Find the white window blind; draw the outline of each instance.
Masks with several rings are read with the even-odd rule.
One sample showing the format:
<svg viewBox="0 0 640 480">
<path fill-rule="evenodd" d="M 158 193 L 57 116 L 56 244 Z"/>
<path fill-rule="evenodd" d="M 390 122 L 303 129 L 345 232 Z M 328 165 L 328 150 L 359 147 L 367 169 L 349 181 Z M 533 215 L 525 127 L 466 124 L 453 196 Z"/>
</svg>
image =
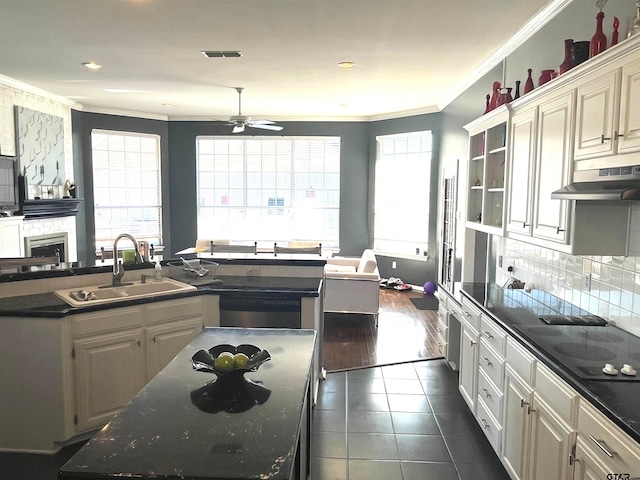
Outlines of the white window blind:
<svg viewBox="0 0 640 480">
<path fill-rule="evenodd" d="M 115 238 L 122 233 L 129 233 L 139 241 L 145 240 L 155 245 L 162 244 L 162 217 L 160 171 L 160 137 L 156 135 L 113 131 L 93 130 L 91 135 L 92 141 L 93 186 L 95 217 L 95 229 L 96 249 L 103 247 L 111 247 Z"/>
<path fill-rule="evenodd" d="M 431 180 L 430 169 L 432 154 L 432 131 L 423 131 L 411 133 L 381 136 L 377 137 L 377 154 L 375 170 L 374 231 L 374 249 L 377 251 L 401 255 L 423 255 L 428 246 L 429 197 Z"/>
<path fill-rule="evenodd" d="M 340 137 L 280 137 L 276 139 L 269 137 L 197 137 L 197 194 L 198 238 L 211 239 L 227 239 L 233 241 L 271 241 L 284 242 L 292 240 L 316 241 L 328 246 L 338 246 L 339 234 Z"/>
</svg>

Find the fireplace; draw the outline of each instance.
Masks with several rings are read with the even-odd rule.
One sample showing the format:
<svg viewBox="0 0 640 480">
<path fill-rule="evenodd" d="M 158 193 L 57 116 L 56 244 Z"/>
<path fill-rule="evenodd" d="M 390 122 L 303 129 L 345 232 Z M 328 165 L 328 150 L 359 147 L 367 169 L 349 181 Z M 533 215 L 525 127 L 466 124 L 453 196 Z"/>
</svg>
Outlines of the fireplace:
<svg viewBox="0 0 640 480">
<path fill-rule="evenodd" d="M 50 234 L 25 237 L 25 257 L 54 257 L 59 252 L 60 261 L 62 262 L 66 261 L 66 255 L 68 251 L 68 236 L 66 232 L 59 232 Z"/>
</svg>

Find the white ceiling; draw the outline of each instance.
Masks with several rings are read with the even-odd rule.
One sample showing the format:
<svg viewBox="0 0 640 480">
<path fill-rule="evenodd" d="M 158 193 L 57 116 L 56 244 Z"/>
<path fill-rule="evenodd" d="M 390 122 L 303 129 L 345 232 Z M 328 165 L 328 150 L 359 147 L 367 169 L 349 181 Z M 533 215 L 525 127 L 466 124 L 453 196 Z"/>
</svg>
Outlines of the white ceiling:
<svg viewBox="0 0 640 480">
<path fill-rule="evenodd" d="M 560 0 L 118 0 L 0 0 L 0 75 L 0 82 L 11 79 L 78 102 L 77 108 L 97 112 L 142 114 L 151 118 L 193 119 L 224 119 L 237 113 L 237 94 L 232 87 L 243 86 L 243 114 L 276 120 L 377 119 L 440 110 L 477 76 L 500 61 L 510 38 L 526 35 Z M 209 59 L 200 50 L 241 50 L 242 58 Z M 104 66 L 94 73 L 80 65 L 90 60 Z M 357 67 L 343 70 L 336 65 L 342 61 L 354 61 Z M 112 93 L 105 89 L 135 90 L 130 93 Z"/>
</svg>

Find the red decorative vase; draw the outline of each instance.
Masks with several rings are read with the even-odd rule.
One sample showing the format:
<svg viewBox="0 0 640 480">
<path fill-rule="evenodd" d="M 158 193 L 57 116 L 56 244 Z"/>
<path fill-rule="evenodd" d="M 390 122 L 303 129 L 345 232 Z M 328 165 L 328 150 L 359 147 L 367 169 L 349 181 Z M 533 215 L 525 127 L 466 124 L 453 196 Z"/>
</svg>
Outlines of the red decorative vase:
<svg viewBox="0 0 640 480">
<path fill-rule="evenodd" d="M 591 58 L 604 51 L 607 47 L 607 40 L 606 36 L 603 32 L 602 26 L 603 26 L 604 13 L 601 11 L 596 15 L 597 23 L 596 31 L 591 39 L 590 44 L 590 58 Z"/>
<path fill-rule="evenodd" d="M 528 76 L 525 83 L 523 91 L 523 94 L 526 94 L 530 92 L 534 89 L 534 83 L 532 77 L 532 69 L 528 69 Z"/>
<path fill-rule="evenodd" d="M 548 82 L 554 77 L 555 71 L 550 69 L 546 69 L 548 70 L 542 70 L 540 75 L 538 79 L 538 85 L 539 87 Z"/>
<path fill-rule="evenodd" d="M 490 102 L 489 108 L 492 110 L 496 108 L 498 106 L 497 103 L 499 95 L 499 91 L 501 86 L 500 82 L 494 82 L 493 85 L 493 93 Z"/>
<path fill-rule="evenodd" d="M 498 106 L 511 102 L 513 99 L 511 94 L 512 88 L 510 87 L 505 87 L 500 89 L 499 90 L 499 94 L 497 102 L 497 106 Z"/>
<path fill-rule="evenodd" d="M 573 43 L 573 39 L 567 39 L 563 41 L 565 45 L 564 54 L 564 61 L 560 65 L 558 69 L 558 76 L 566 72 L 575 66 L 572 51 Z"/>
<path fill-rule="evenodd" d="M 612 47 L 618 43 L 619 30 L 618 32 L 619 24 L 619 19 L 616 17 L 614 17 L 613 28 L 611 44 Z"/>
</svg>

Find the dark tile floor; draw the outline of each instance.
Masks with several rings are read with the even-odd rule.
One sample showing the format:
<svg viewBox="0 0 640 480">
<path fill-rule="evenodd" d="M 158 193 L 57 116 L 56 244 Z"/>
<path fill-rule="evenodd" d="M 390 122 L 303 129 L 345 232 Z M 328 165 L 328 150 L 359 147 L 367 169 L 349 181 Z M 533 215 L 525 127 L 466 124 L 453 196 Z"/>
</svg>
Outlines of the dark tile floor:
<svg viewBox="0 0 640 480">
<path fill-rule="evenodd" d="M 314 414 L 312 462 L 312 480 L 509 480 L 508 476 L 458 391 L 457 374 L 450 369 L 443 360 L 426 361 L 327 374 L 327 381 L 322 383 Z"/>
<path fill-rule="evenodd" d="M 442 359 L 380 367 L 328 374 L 326 381 L 321 384 L 320 395 L 314 412 L 312 465 L 311 480 L 509 480 L 507 475 L 458 391 L 456 374 L 450 370 Z M 0 480 L 56 480 L 59 468 L 81 447 L 81 443 L 64 448 L 54 456 L 0 453 Z"/>
</svg>

